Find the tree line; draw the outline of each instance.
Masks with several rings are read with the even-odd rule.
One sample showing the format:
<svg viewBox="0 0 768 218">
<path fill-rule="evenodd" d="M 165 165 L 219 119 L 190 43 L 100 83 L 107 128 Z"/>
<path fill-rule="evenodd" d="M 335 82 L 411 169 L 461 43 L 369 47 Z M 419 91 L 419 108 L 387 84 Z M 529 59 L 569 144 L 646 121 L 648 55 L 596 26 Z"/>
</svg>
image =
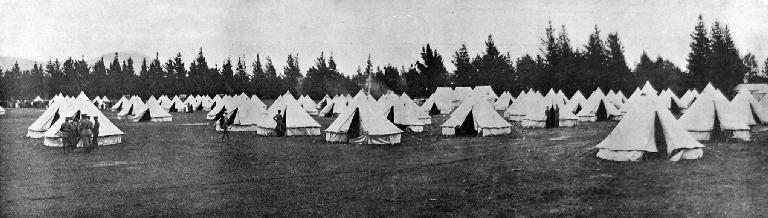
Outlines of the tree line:
<svg viewBox="0 0 768 218">
<path fill-rule="evenodd" d="M 722 89 L 729 89 L 742 82 L 768 82 L 768 58 L 763 64 L 763 72 L 759 71 L 756 57 L 750 53 L 741 56 L 732 39 L 728 26 L 716 21 L 708 29 L 700 15 L 691 35 L 690 49 L 686 71 L 663 57 L 652 58 L 643 52 L 638 63 L 631 69 L 625 59 L 623 46 L 617 32 L 609 33 L 604 39 L 597 25 L 584 45 L 574 47 L 564 25 L 557 30 L 550 24 L 545 28 L 538 54 L 527 54 L 514 59 L 497 48 L 491 34 L 486 38 L 484 51 L 473 56 L 464 43 L 452 54 L 450 62 L 456 67 L 451 73 L 447 70 L 442 55 L 428 44 L 421 48 L 421 59 L 408 66 L 374 65 L 371 57 L 353 73 L 345 74 L 339 71 L 333 56 L 320 55 L 306 72 L 300 69 L 298 55 L 289 54 L 280 74 L 269 56 L 263 59 L 257 54 L 256 59 L 249 63 L 244 58 L 226 59 L 221 65 L 208 63 L 201 47 L 194 61 L 188 64 L 183 62 L 181 52 L 163 62 L 157 55 L 151 60 L 142 59 L 139 69 L 134 69 L 134 61 L 130 58 L 120 62 L 117 55 L 111 61 L 102 59 L 90 66 L 84 59 L 49 60 L 46 64 L 35 63 L 31 69 L 20 69 L 18 63 L 5 69 L 0 66 L 0 99 L 30 99 L 36 96 L 49 97 L 59 93 L 74 95 L 82 91 L 92 95 L 116 97 L 121 95 L 134 94 L 145 98 L 151 95 L 204 94 L 236 94 L 244 92 L 268 99 L 274 98 L 288 90 L 295 94 L 307 94 L 316 100 L 324 95 L 353 94 L 362 88 L 378 96 L 390 90 L 399 94 L 406 93 L 413 97 L 427 97 L 439 86 L 465 86 L 490 85 L 498 92 L 507 91 L 517 93 L 521 90 L 533 89 L 545 91 L 551 88 L 571 94 L 578 90 L 589 93 L 599 87 L 604 90 L 620 90 L 628 94 L 647 80 L 661 88 L 669 87 L 679 92 L 692 88 L 702 89 L 708 81 Z"/>
</svg>

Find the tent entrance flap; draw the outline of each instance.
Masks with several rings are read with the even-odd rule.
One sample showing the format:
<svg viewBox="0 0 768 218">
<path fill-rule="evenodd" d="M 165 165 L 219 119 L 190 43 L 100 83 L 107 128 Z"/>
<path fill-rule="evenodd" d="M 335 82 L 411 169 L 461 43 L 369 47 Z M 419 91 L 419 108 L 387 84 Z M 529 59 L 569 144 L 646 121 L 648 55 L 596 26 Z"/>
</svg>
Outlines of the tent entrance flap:
<svg viewBox="0 0 768 218">
<path fill-rule="evenodd" d="M 429 111 L 429 115 L 431 115 L 440 114 L 440 110 L 438 108 L 435 103 L 432 103 L 432 106 Z"/>
<path fill-rule="evenodd" d="M 721 123 L 718 115 L 715 112 L 715 115 L 714 124 L 710 133 L 710 141 L 725 141 L 726 137 L 727 137 L 725 132 L 721 127 Z"/>
<path fill-rule="evenodd" d="M 666 138 L 663 132 L 663 129 L 659 116 L 654 113 L 654 126 L 653 124 L 654 131 L 653 133 L 655 146 L 658 152 L 657 151 L 657 156 L 661 158 L 665 158 L 663 154 L 666 154 L 667 149 L 667 145 Z"/>
<path fill-rule="evenodd" d="M 233 110 L 233 111 L 227 120 L 227 122 L 228 126 L 232 126 L 234 123 L 234 121 L 237 115 L 239 107 Z"/>
<path fill-rule="evenodd" d="M 359 111 L 359 108 L 356 108 L 348 130 L 347 133 L 348 140 L 351 142 L 356 138 L 359 138 L 362 134 Z"/>
<path fill-rule="evenodd" d="M 176 110 L 176 105 L 175 105 L 176 103 L 174 102 L 169 109 L 169 112 L 178 112 L 177 108 Z"/>
<path fill-rule="evenodd" d="M 670 99 L 670 110 L 673 114 L 678 115 L 676 114 L 680 114 L 681 110 L 681 108 L 677 105 L 673 99 Z"/>
<path fill-rule="evenodd" d="M 608 120 L 608 116 L 606 108 L 605 103 L 603 100 L 599 100 L 601 101 L 598 104 L 598 108 L 596 114 L 595 114 L 597 122 L 598 121 L 603 121 Z"/>
<path fill-rule="evenodd" d="M 151 113 L 148 111 L 144 113 L 141 118 L 136 121 L 137 122 L 144 122 L 151 121 Z"/>
<path fill-rule="evenodd" d="M 461 136 L 473 136 L 478 134 L 478 132 L 475 128 L 474 121 L 473 112 L 470 111 L 462 124 L 458 127 L 456 131 L 456 135 Z"/>
</svg>

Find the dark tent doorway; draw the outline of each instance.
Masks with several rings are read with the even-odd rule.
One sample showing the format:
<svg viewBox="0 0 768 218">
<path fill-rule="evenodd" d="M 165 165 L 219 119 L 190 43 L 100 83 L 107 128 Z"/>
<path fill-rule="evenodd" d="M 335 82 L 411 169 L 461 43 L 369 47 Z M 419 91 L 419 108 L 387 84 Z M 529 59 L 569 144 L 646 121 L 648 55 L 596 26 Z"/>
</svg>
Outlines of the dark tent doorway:
<svg viewBox="0 0 768 218">
<path fill-rule="evenodd" d="M 474 112 L 470 111 L 462 124 L 456 130 L 456 135 L 459 136 L 476 136 L 478 133 L 474 126 L 474 118 L 473 113 Z"/>
<path fill-rule="evenodd" d="M 146 122 L 151 121 L 151 114 L 148 109 L 148 111 L 143 114 L 142 117 L 141 117 L 135 122 Z"/>
<path fill-rule="evenodd" d="M 433 115 L 440 114 L 440 110 L 439 109 L 434 102 L 433 104 L 432 102 L 432 106 L 431 106 L 429 111 L 429 115 Z"/>
<path fill-rule="evenodd" d="M 178 110 L 176 108 L 176 103 L 174 102 L 169 109 L 169 112 L 178 112 Z"/>
<path fill-rule="evenodd" d="M 606 108 L 605 101 L 601 99 L 598 104 L 598 108 L 596 114 L 595 113 L 596 119 L 596 121 L 605 121 L 609 119 Z"/>
<path fill-rule="evenodd" d="M 347 135 L 348 139 L 350 142 L 354 141 L 362 136 L 362 133 L 360 121 L 359 108 L 356 108 L 351 122 L 347 131 Z"/>
<path fill-rule="evenodd" d="M 681 108 L 677 105 L 673 99 L 670 99 L 670 112 L 675 115 L 680 115 L 681 113 Z"/>
<path fill-rule="evenodd" d="M 653 157 L 663 159 L 661 158 L 666 158 L 667 150 L 667 144 L 665 136 L 663 132 L 663 128 L 660 121 L 659 116 L 654 113 L 654 139 L 656 146 L 657 152 L 653 155 L 648 155 L 649 157 Z"/>
<path fill-rule="evenodd" d="M 578 114 L 582 109 L 581 105 L 579 104 L 577 104 L 577 106 L 573 113 L 576 114 Z"/>
</svg>

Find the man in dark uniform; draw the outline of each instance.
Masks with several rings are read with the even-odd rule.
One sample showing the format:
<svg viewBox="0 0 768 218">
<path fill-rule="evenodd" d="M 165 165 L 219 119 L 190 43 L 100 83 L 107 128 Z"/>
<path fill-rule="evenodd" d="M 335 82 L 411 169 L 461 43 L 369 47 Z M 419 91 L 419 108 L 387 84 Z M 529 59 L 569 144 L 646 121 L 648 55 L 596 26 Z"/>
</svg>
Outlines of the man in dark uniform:
<svg viewBox="0 0 768 218">
<path fill-rule="evenodd" d="M 88 152 L 91 146 L 93 132 L 92 132 L 94 125 L 89 116 L 85 114 L 83 114 L 78 124 L 78 126 L 80 133 L 80 138 L 82 142 L 83 146 L 86 150 L 86 152 Z"/>
<path fill-rule="evenodd" d="M 99 121 L 98 116 L 95 116 L 94 119 L 92 133 L 93 134 L 92 139 L 91 146 L 85 149 L 89 154 L 90 152 L 98 147 L 98 138 L 100 125 Z"/>
<path fill-rule="evenodd" d="M 223 115 L 219 118 L 219 126 L 222 130 L 222 136 L 221 141 L 224 142 L 226 136 L 226 140 L 230 140 L 228 132 L 229 125 L 227 121 L 226 111 L 223 111 Z"/>
<path fill-rule="evenodd" d="M 69 153 L 73 148 L 76 145 L 75 136 L 77 133 L 77 128 L 74 122 L 73 121 L 72 117 L 66 117 L 65 120 L 60 129 L 63 145 L 64 151 L 65 153 Z"/>
<path fill-rule="evenodd" d="M 285 123 L 282 115 L 280 110 L 279 109 L 277 113 L 273 118 L 273 119 L 276 123 L 276 130 L 277 136 L 284 136 L 285 134 Z"/>
</svg>

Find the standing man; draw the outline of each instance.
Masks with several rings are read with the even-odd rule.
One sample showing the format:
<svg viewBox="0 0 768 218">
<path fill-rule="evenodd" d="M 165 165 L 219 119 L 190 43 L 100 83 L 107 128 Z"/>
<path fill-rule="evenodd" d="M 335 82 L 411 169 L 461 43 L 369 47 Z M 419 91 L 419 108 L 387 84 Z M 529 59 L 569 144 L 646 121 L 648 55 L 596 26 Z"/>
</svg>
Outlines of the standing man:
<svg viewBox="0 0 768 218">
<path fill-rule="evenodd" d="M 219 118 L 219 126 L 222 130 L 222 136 L 221 141 L 224 142 L 226 136 L 226 140 L 230 140 L 229 136 L 228 131 L 229 126 L 227 120 L 226 112 L 223 113 L 225 114 L 220 117 L 222 118 Z"/>
<path fill-rule="evenodd" d="M 276 123 L 276 132 L 278 136 L 284 136 L 285 134 L 285 123 L 283 117 L 281 113 L 281 110 L 278 110 L 277 114 L 273 117 L 273 119 Z"/>
<path fill-rule="evenodd" d="M 83 146 L 86 150 L 86 152 L 88 152 L 91 146 L 92 137 L 93 133 L 92 130 L 94 126 L 93 122 L 90 120 L 88 115 L 87 114 L 83 114 L 78 124 L 78 127 L 80 131 L 80 138 L 83 144 Z"/>
<path fill-rule="evenodd" d="M 77 131 L 77 129 L 73 121 L 72 122 L 72 117 L 66 117 L 65 120 L 60 129 L 60 133 L 61 133 L 64 151 L 64 153 L 69 153 L 71 150 L 72 144 L 75 143 L 73 139 Z"/>
<path fill-rule="evenodd" d="M 98 116 L 95 116 L 94 119 L 92 133 L 93 134 L 92 138 L 91 147 L 87 148 L 86 152 L 90 153 L 90 152 L 98 147 L 98 138 L 100 125 L 99 121 Z"/>
</svg>

